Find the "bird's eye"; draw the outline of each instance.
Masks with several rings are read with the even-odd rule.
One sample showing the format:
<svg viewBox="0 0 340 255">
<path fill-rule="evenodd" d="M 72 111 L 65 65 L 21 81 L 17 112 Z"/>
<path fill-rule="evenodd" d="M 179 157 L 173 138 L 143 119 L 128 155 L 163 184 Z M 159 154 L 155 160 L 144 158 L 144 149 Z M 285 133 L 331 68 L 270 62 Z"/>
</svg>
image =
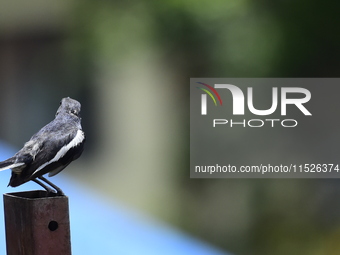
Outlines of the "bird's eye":
<svg viewBox="0 0 340 255">
<path fill-rule="evenodd" d="M 77 116 L 78 114 L 79 113 L 75 110 L 71 110 L 71 114 L 73 114 Z"/>
</svg>

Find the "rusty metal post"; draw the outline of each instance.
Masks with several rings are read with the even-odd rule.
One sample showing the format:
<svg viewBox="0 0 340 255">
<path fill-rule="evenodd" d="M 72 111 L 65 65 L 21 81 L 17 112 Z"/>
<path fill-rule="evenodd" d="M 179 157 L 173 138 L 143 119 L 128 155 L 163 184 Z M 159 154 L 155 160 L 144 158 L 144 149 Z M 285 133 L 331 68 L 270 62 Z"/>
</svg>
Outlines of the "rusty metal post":
<svg viewBox="0 0 340 255">
<path fill-rule="evenodd" d="M 7 255 L 71 255 L 70 232 L 68 198 L 65 196 L 47 196 L 47 191 L 29 191 L 27 192 L 21 192 L 4 194 L 4 205 L 5 219 L 6 237 Z"/>
</svg>

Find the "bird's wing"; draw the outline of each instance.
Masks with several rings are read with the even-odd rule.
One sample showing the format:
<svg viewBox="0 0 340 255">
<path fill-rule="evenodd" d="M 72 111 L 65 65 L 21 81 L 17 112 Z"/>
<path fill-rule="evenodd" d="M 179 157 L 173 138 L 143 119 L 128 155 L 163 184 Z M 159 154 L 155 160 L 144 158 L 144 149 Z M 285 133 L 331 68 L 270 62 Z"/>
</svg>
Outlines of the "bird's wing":
<svg viewBox="0 0 340 255">
<path fill-rule="evenodd" d="M 38 132 L 32 136 L 30 140 L 24 144 L 23 148 L 17 152 L 14 156 L 4 161 L 0 162 L 0 171 L 11 168 L 15 172 L 20 173 L 24 168 L 32 163 L 36 162 L 41 161 L 41 156 L 47 157 L 48 160 L 50 160 L 48 154 L 46 150 L 46 143 L 53 142 L 51 143 L 57 144 L 55 138 L 57 133 L 60 133 L 61 128 L 59 127 L 53 129 L 52 127 L 56 127 L 53 121 L 44 127 Z M 38 154 L 40 160 L 35 160 Z M 53 156 L 54 151 L 51 151 L 51 156 Z M 64 137 L 64 139 L 60 139 L 62 143 L 62 141 L 68 137 Z M 58 150 L 58 146 L 54 149 Z"/>
<path fill-rule="evenodd" d="M 32 175 L 37 173 L 46 167 L 47 167 L 53 163 L 58 161 L 62 159 L 69 150 L 77 146 L 83 142 L 85 138 L 84 133 L 82 130 L 74 128 L 67 129 L 63 128 L 55 132 L 45 132 L 48 134 L 47 137 L 44 137 L 43 145 L 41 149 L 37 154 L 34 161 L 32 163 L 33 169 L 35 169 Z M 50 169 L 51 172 L 55 169 Z"/>
</svg>

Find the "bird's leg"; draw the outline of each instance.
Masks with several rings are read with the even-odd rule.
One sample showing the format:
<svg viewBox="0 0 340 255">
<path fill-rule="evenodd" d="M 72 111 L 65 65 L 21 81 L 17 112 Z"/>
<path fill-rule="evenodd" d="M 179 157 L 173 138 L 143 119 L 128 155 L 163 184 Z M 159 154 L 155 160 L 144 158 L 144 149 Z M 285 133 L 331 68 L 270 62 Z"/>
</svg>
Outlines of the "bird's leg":
<svg viewBox="0 0 340 255">
<path fill-rule="evenodd" d="M 31 180 L 38 184 L 42 187 L 49 193 L 55 193 L 55 191 L 49 187 L 44 184 L 40 181 L 36 179 L 33 179 Z"/>
<path fill-rule="evenodd" d="M 56 190 L 58 195 L 63 196 L 65 195 L 63 191 L 57 186 L 42 176 L 38 177 L 38 178 L 46 183 L 52 187 Z"/>
</svg>

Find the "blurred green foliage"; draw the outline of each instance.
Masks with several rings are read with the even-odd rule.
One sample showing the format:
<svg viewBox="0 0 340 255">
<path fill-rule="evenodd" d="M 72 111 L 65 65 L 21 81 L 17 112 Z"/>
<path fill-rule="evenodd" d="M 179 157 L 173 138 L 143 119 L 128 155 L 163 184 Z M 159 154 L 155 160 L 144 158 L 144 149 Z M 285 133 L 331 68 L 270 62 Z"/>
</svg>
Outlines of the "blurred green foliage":
<svg viewBox="0 0 340 255">
<path fill-rule="evenodd" d="M 188 99 L 188 86 L 190 77 L 338 77 L 340 72 L 340 39 L 338 29 L 339 24 L 338 3 L 333 1 L 270 1 L 266 0 L 256 1 L 245 0 L 235 1 L 210 0 L 188 1 L 169 0 L 163 1 L 132 1 L 87 0 L 76 1 L 72 24 L 69 31 L 71 40 L 70 46 L 82 56 L 88 56 L 96 61 L 101 61 L 113 67 L 118 66 L 127 58 L 138 58 L 140 52 L 157 54 L 161 60 L 170 64 L 181 82 L 174 84 L 174 89 L 179 89 L 186 97 L 182 99 L 184 107 Z M 188 178 L 188 142 L 186 138 L 178 147 L 179 170 L 181 215 L 175 224 L 200 237 L 237 254 L 300 254 L 339 254 L 340 248 L 337 242 L 340 231 L 340 208 L 338 200 L 340 193 L 338 180 L 192 180 Z M 183 132 L 188 131 L 188 126 L 183 125 Z M 188 121 L 187 114 L 182 122 Z"/>
</svg>

